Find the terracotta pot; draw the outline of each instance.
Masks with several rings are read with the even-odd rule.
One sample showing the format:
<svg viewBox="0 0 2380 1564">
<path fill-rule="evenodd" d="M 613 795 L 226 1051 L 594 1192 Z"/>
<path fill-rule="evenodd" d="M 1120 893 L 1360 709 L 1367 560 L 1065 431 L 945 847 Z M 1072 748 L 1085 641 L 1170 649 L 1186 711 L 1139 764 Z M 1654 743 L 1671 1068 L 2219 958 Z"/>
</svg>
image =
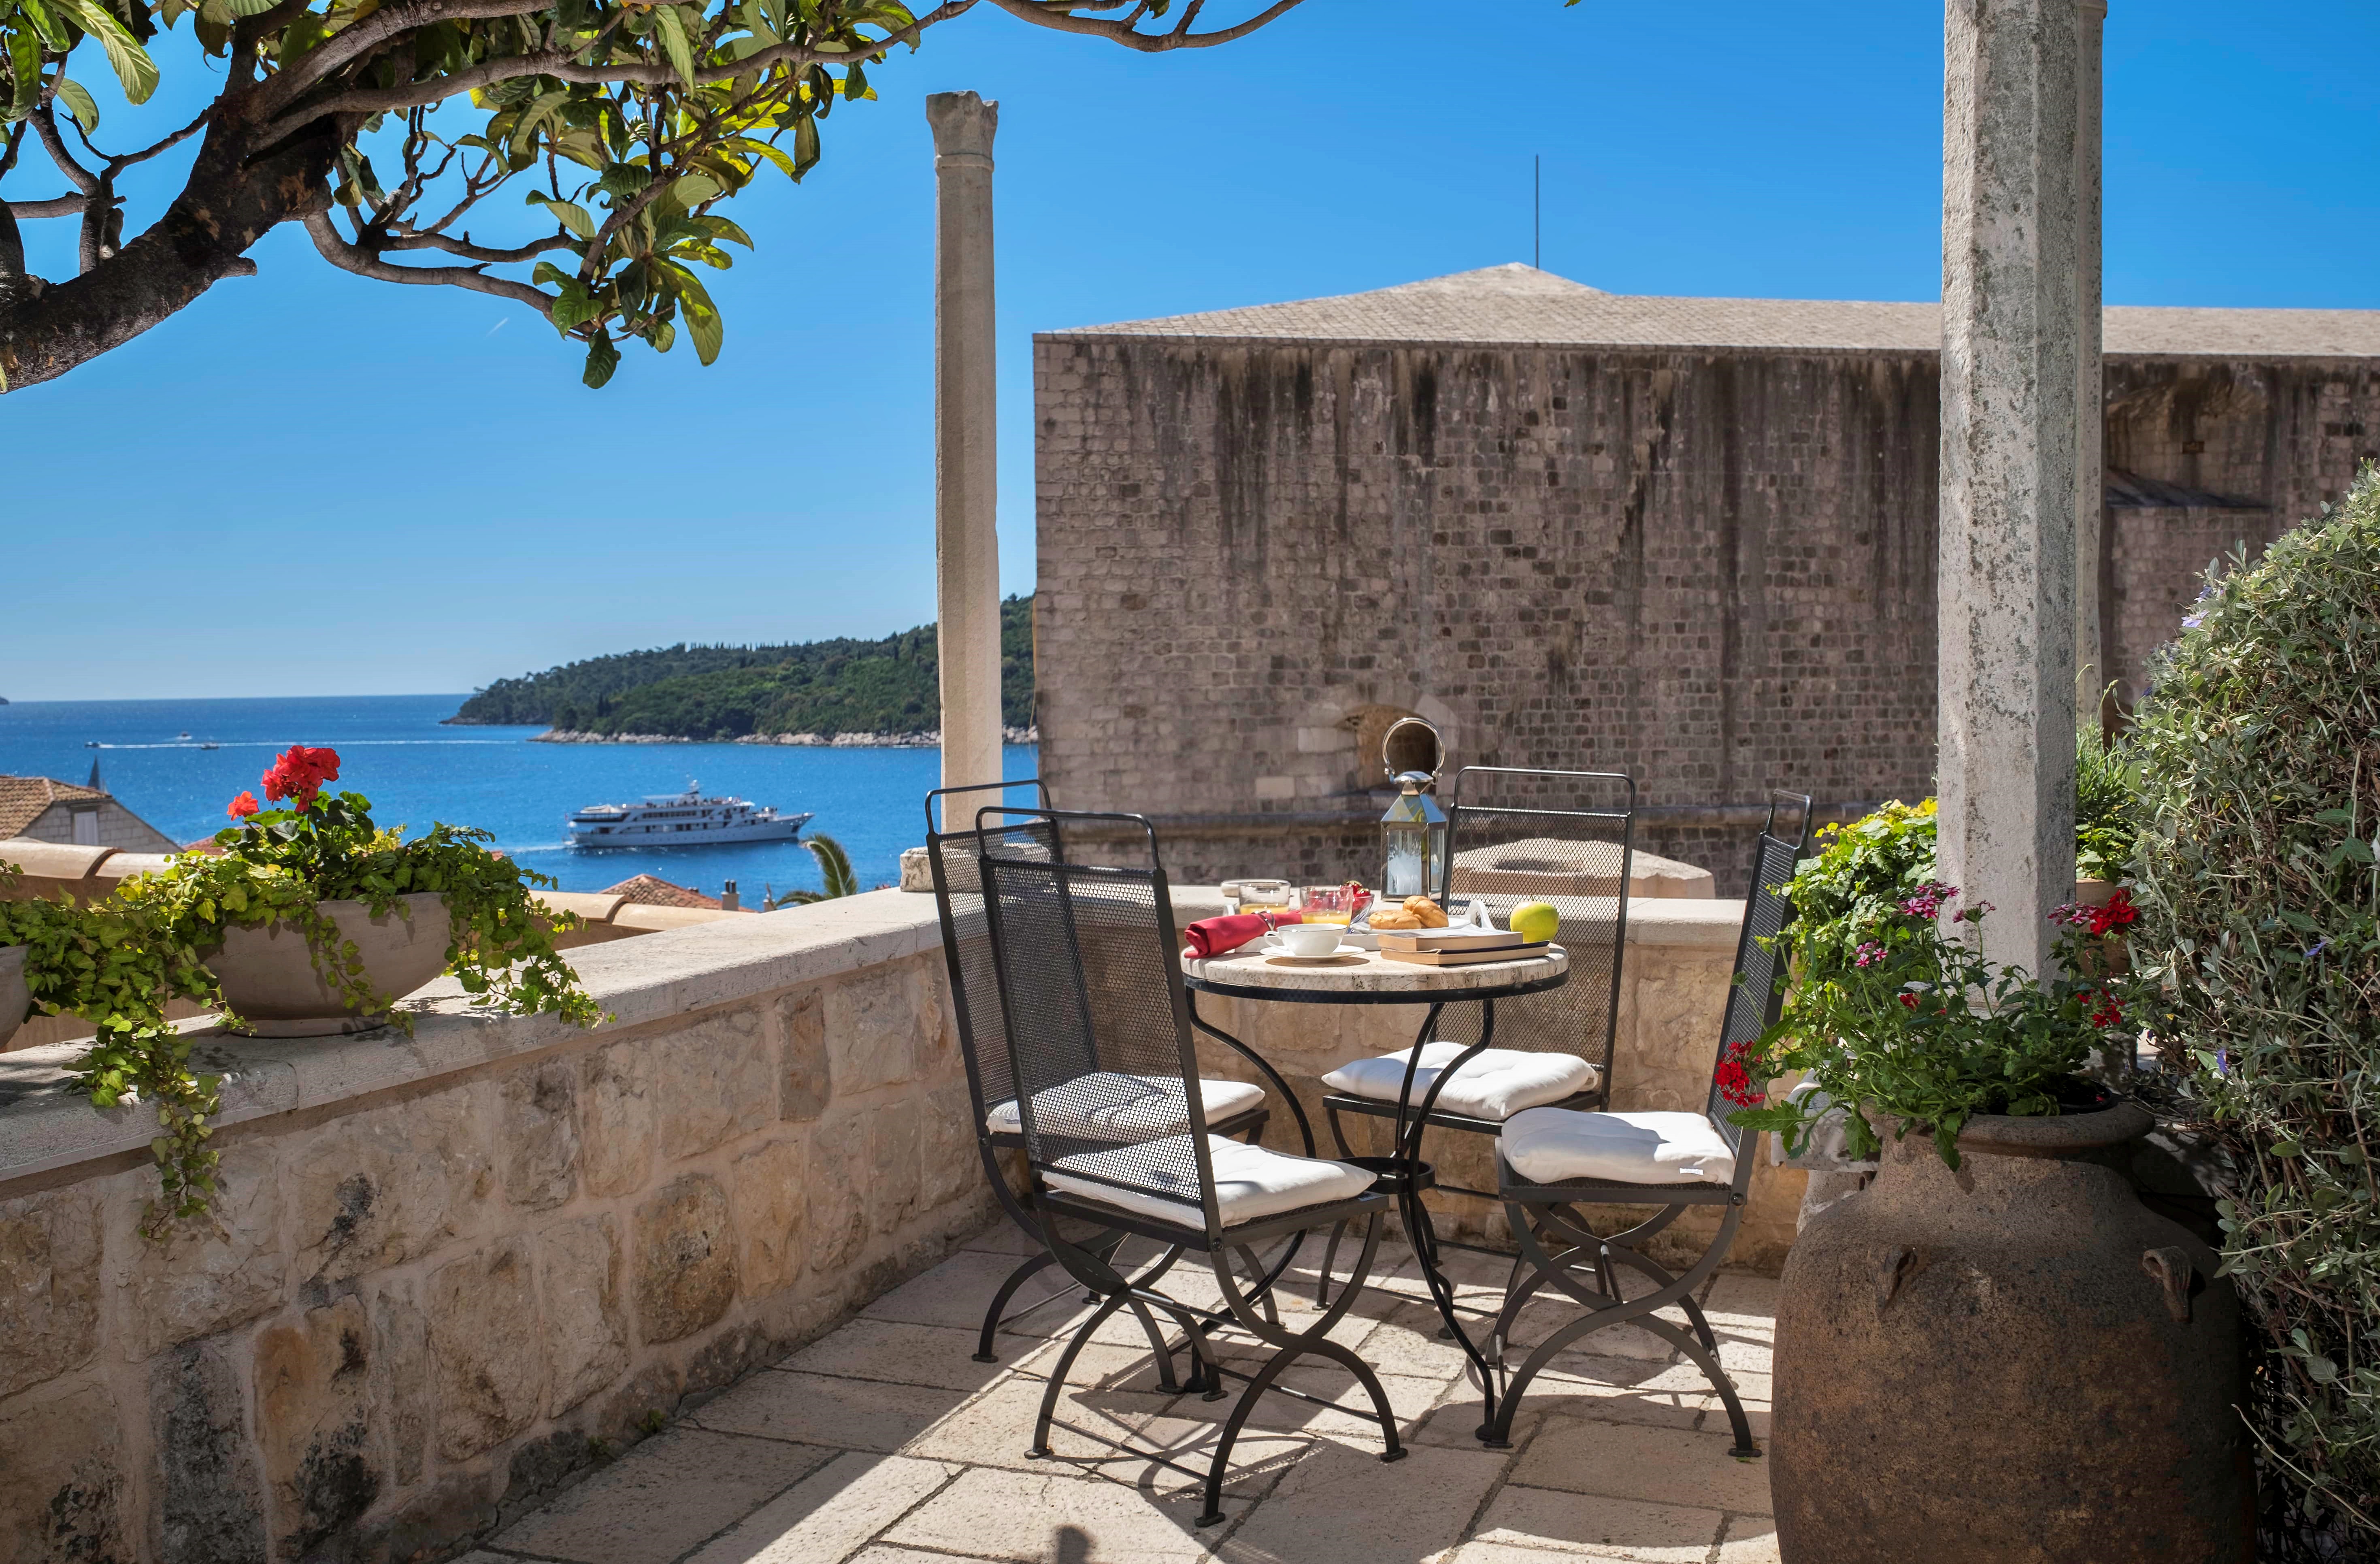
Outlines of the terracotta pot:
<svg viewBox="0 0 2380 1564">
<path fill-rule="evenodd" d="M 223 946 L 204 959 L 219 981 L 227 1005 L 252 1035 L 285 1037 L 329 1035 L 363 1031 L 387 1023 L 387 1008 L 361 1015 L 347 1007 L 315 970 L 303 931 L 284 922 L 274 926 L 228 929 Z M 451 925 L 440 895 L 416 894 L 397 898 L 397 907 L 381 919 L 370 918 L 367 903 L 346 899 L 318 904 L 346 939 L 354 941 L 372 992 L 394 1001 L 424 985 L 443 971 Z"/>
<path fill-rule="evenodd" d="M 2237 1408 L 2247 1399 L 2240 1305 L 2230 1284 L 2214 1277 L 2217 1256 L 2180 1227 L 2144 1209 L 2119 1172 L 2076 1158 L 2139 1138 L 2154 1121 L 2136 1105 L 2042 1118 L 1976 1118 L 1961 1139 L 1961 1169 L 1948 1169 L 1922 1132 L 1886 1145 L 1873 1186 L 1813 1218 L 1791 1249 L 1780 1284 L 1769 1466 L 1782 1557 L 1790 1564 L 2133 1564 L 2249 1560 L 2252 1556 L 2252 1483 L 2248 1439 Z"/>
<path fill-rule="evenodd" d="M 5 1048 L 24 1020 L 30 1002 L 24 972 L 30 947 L 23 946 L 0 947 L 0 1048 Z"/>
</svg>

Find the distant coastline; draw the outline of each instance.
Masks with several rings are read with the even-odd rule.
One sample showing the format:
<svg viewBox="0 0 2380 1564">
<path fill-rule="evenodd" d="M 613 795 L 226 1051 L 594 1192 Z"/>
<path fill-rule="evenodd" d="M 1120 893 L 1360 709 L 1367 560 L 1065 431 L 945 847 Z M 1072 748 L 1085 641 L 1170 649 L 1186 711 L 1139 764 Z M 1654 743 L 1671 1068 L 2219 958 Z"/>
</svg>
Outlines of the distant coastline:
<svg viewBox="0 0 2380 1564">
<path fill-rule="evenodd" d="M 935 748 L 942 742 L 939 729 L 917 733 L 846 732 L 829 735 L 808 733 L 747 734 L 727 740 L 737 744 L 837 748 Z M 686 736 L 626 733 L 609 734 L 556 728 L 535 736 L 528 741 L 544 743 L 655 745 L 712 743 L 719 739 Z M 1002 743 L 1008 745 L 1034 745 L 1038 743 L 1038 726 L 1003 727 Z"/>
</svg>

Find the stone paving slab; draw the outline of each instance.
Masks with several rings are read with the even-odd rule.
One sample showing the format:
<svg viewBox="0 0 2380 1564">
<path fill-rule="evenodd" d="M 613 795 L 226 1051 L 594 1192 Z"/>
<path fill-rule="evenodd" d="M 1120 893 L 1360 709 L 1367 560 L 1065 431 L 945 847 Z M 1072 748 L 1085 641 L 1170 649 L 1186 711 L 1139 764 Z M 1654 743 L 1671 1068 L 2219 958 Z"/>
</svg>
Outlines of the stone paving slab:
<svg viewBox="0 0 2380 1564">
<path fill-rule="evenodd" d="M 1352 1375 L 1323 1359 L 1301 1360 L 1281 1383 L 1340 1403 L 1337 1409 L 1269 1396 L 1233 1444 L 1220 1524 L 1196 1528 L 1204 1473 L 1233 1401 L 1160 1389 L 1147 1338 L 1128 1315 L 1111 1319 L 1077 1358 L 1060 1394 L 1048 1456 L 1026 1454 L 1041 1397 L 1064 1344 L 1050 1336 L 1087 1314 L 1056 1276 L 1034 1278 L 1020 1300 L 1058 1299 L 998 1340 L 1000 1364 L 972 1362 L 980 1312 L 1015 1258 L 999 1228 L 818 1341 L 744 1380 L 465 1557 L 461 1564 L 1551 1564 L 1566 1557 L 1682 1564 L 1776 1564 L 1766 1462 L 1732 1459 L 1725 1413 L 1698 1370 L 1641 1331 L 1617 1353 L 1562 1353 L 1524 1399 L 1508 1451 L 1478 1445 L 1479 1397 L 1458 1348 L 1436 1337 L 1435 1314 L 1415 1304 L 1411 1255 L 1384 1244 L 1379 1264 L 1391 1284 L 1365 1293 L 1334 1334 L 1378 1371 L 1409 1455 L 1392 1463 Z M 1756 1434 L 1766 1437 L 1773 1281 L 1722 1272 L 1703 1301 Z M 1226 1366 L 1251 1373 L 1270 1351 L 1243 1335 L 1220 1333 L 1211 1341 Z M 1466 1298 L 1501 1279 L 1494 1261 L 1459 1256 Z M 1282 1301 L 1284 1325 L 1298 1329 L 1315 1317 L 1308 1285 Z M 1212 1277 L 1184 1261 L 1180 1296 L 1211 1294 Z"/>
</svg>

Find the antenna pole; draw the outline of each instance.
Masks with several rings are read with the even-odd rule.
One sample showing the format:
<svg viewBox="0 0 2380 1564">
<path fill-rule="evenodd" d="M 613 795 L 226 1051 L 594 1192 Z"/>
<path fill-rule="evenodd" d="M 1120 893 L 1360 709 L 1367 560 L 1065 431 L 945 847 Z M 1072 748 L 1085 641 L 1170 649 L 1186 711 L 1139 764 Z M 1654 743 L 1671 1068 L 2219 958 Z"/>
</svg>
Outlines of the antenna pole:
<svg viewBox="0 0 2380 1564">
<path fill-rule="evenodd" d="M 1533 155 L 1533 269 L 1541 269 L 1542 256 L 1542 230 L 1541 209 L 1542 181 L 1542 153 Z"/>
</svg>

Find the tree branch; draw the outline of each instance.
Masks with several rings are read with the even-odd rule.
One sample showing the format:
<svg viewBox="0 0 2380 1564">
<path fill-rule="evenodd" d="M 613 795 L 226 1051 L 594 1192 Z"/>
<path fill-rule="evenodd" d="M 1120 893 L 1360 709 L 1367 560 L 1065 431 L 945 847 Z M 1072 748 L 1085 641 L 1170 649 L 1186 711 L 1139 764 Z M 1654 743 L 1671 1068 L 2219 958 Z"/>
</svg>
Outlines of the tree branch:
<svg viewBox="0 0 2380 1564">
<path fill-rule="evenodd" d="M 36 201 L 10 200 L 1 203 L 18 220 L 32 220 L 81 215 L 90 199 L 78 193 Z"/>
<path fill-rule="evenodd" d="M 424 106 L 504 81 L 539 75 L 581 85 L 638 84 L 658 87 L 680 80 L 674 67 L 666 62 L 632 61 L 593 66 L 580 64 L 577 51 L 546 50 L 502 57 L 400 88 L 347 91 L 286 112 L 265 129 L 260 142 L 270 146 L 320 117 L 349 115 L 367 116 Z M 781 65 L 843 64 L 873 56 L 917 36 L 923 30 L 969 10 L 978 0 L 950 0 L 906 28 L 859 49 L 828 50 L 791 43 L 777 44 L 735 62 L 700 67 L 695 73 L 698 82 L 714 82 L 761 72 Z M 1300 0 L 1280 0 L 1274 10 L 1284 10 Z"/>
<path fill-rule="evenodd" d="M 1198 34 L 1188 31 L 1204 0 L 1191 0 L 1177 26 L 1169 32 L 1154 34 L 1141 33 L 1134 28 L 1144 7 L 1136 7 L 1133 16 L 1122 21 L 1078 15 L 1082 6 L 1067 4 L 1067 0 L 991 0 L 1001 10 L 1038 27 L 1102 38 L 1146 54 L 1185 48 L 1204 48 L 1232 42 L 1258 31 L 1300 4 L 1302 0 L 1277 0 L 1259 15 L 1233 26 Z"/>
<path fill-rule="evenodd" d="M 214 112 L 212 104 L 187 126 L 140 152 L 108 159 L 110 172 L 115 173 L 147 161 L 169 150 L 192 136 L 206 126 Z"/>
<path fill-rule="evenodd" d="M 76 189 L 86 195 L 99 195 L 103 183 L 99 177 L 75 160 L 58 132 L 52 105 L 45 102 L 35 110 L 31 117 L 36 134 L 55 165 Z"/>
<path fill-rule="evenodd" d="M 340 235 L 326 210 L 307 214 L 303 222 L 318 250 L 333 264 L 374 280 L 407 284 L 454 286 L 506 299 L 535 308 L 541 316 L 550 317 L 553 299 L 532 286 L 500 277 L 489 276 L 470 267 L 400 267 L 383 262 L 372 253 L 350 244 Z"/>
<path fill-rule="evenodd" d="M 533 13 L 545 8 L 552 0 L 412 0 L 384 6 L 325 40 L 293 67 L 278 73 L 257 92 L 258 116 L 277 116 L 298 97 L 338 69 L 410 30 L 438 22 L 488 18 Z"/>
<path fill-rule="evenodd" d="M 459 239 L 436 232 L 413 232 L 392 237 L 378 247 L 383 250 L 436 250 L 483 263 L 497 264 L 525 262 L 549 250 L 567 248 L 572 241 L 568 235 L 563 233 L 509 250 L 498 250 L 473 244 L 466 236 Z"/>
</svg>

